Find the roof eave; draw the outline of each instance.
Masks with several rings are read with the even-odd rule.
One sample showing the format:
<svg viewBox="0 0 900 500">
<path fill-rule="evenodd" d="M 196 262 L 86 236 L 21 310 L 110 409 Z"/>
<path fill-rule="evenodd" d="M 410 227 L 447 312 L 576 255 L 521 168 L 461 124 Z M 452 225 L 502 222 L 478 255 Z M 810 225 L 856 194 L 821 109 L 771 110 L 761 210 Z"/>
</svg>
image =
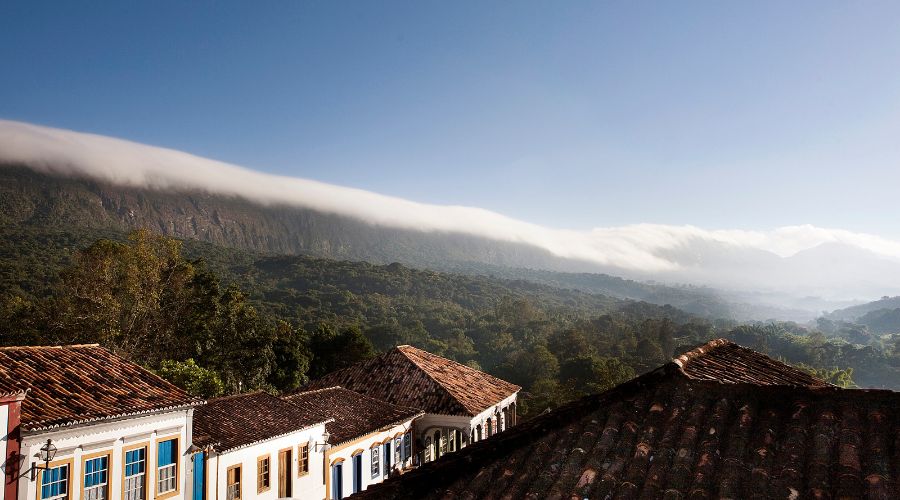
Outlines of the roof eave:
<svg viewBox="0 0 900 500">
<path fill-rule="evenodd" d="M 221 442 L 216 442 L 208 447 L 220 455 L 246 448 L 258 444 L 263 443 L 277 439 L 297 432 L 301 432 L 310 429 L 319 425 L 325 425 L 334 421 L 333 417 L 321 422 L 316 422 L 294 430 L 239 445 L 217 450 L 217 446 L 221 445 Z"/>
<path fill-rule="evenodd" d="M 49 424 L 33 423 L 23 423 L 22 427 L 25 432 L 36 433 L 57 430 L 64 428 L 73 428 L 91 424 L 139 417 L 168 412 L 184 410 L 200 406 L 207 402 L 204 400 L 196 400 L 184 404 L 123 413 L 71 420 Z"/>
</svg>

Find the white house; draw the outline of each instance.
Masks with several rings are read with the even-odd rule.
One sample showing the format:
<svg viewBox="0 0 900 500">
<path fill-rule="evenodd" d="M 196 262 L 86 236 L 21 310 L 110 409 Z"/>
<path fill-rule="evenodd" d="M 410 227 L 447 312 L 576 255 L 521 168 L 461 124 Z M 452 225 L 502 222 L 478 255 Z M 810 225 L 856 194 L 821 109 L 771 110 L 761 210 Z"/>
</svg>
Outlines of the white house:
<svg viewBox="0 0 900 500">
<path fill-rule="evenodd" d="M 194 408 L 202 403 L 166 381 L 96 345 L 79 345 L 56 347 L 0 347 L 0 392 L 8 393 L 10 388 L 24 392 L 18 429 L 7 433 L 6 446 L 10 447 L 10 435 L 15 441 L 16 457 L 6 456 L 5 474 L 15 476 L 14 489 L 7 484 L 5 499 L 33 500 L 158 499 L 191 499 L 191 465 L 188 451 L 191 441 L 191 422 Z"/>
<path fill-rule="evenodd" d="M 415 448 L 413 441 L 416 419 L 424 414 L 421 410 L 400 406 L 376 399 L 339 387 L 331 387 L 286 395 L 283 399 L 307 411 L 315 412 L 332 420 L 326 426 L 329 436 L 329 445 L 325 450 L 324 463 L 327 467 L 324 498 L 338 500 L 357 492 L 412 467 Z"/>
<path fill-rule="evenodd" d="M 324 376 L 308 385 L 309 389 L 338 386 L 390 403 L 418 409 L 425 414 L 414 423 L 418 462 L 429 462 L 447 453 L 457 451 L 468 444 L 505 430 L 516 423 L 516 403 L 520 387 L 478 370 L 407 345 L 402 345 L 374 358 Z"/>
<path fill-rule="evenodd" d="M 213 399 L 196 411 L 194 418 L 195 444 L 202 450 L 198 455 L 203 458 L 194 461 L 205 465 L 195 468 L 194 480 L 203 495 L 195 495 L 194 500 L 218 500 L 295 498 L 321 500 L 326 496 L 325 440 L 326 424 L 332 420 L 314 408 L 304 408 L 263 392 L 257 392 Z"/>
</svg>

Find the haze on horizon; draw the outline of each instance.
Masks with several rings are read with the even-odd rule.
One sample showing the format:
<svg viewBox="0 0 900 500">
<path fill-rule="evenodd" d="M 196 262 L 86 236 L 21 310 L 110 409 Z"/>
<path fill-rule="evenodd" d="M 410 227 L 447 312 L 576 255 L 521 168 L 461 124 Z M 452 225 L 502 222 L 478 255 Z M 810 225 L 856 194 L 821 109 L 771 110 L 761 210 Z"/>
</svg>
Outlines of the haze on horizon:
<svg viewBox="0 0 900 500">
<path fill-rule="evenodd" d="M 9 2 L 0 7 L 0 52 L 7 76 L 0 81 L 1 156 L 38 165 L 52 155 L 57 169 L 69 157 L 73 166 L 111 180 L 156 183 L 159 188 L 199 182 L 204 168 L 225 169 L 227 176 L 203 178 L 208 189 L 285 202 L 302 193 L 308 205 L 394 226 L 465 232 L 540 246 L 558 254 L 633 272 L 633 276 L 725 285 L 782 288 L 795 284 L 795 292 L 854 298 L 899 292 L 900 224 L 893 207 L 900 181 L 900 30 L 900 5 L 893 3 L 793 2 L 653 4 L 600 3 L 485 5 L 479 3 L 273 4 L 208 3 L 87 6 L 70 4 L 46 6 Z M 114 141 L 102 135 L 189 152 L 196 156 Z M 845 267 L 817 276 L 816 267 L 834 261 Z"/>
</svg>

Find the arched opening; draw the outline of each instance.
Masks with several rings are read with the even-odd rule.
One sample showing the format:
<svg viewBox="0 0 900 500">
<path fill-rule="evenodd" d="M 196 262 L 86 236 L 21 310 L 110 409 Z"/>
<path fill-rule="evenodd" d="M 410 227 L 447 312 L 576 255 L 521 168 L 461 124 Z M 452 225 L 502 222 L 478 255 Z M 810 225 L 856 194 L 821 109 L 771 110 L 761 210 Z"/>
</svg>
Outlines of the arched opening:
<svg viewBox="0 0 900 500">
<path fill-rule="evenodd" d="M 476 442 L 482 440 L 482 425 L 480 424 L 479 423 L 476 427 Z"/>
<path fill-rule="evenodd" d="M 487 437 L 489 437 L 493 435 L 493 425 L 492 418 L 489 418 L 486 423 L 486 433 Z"/>
<path fill-rule="evenodd" d="M 433 453 L 434 459 L 440 458 L 443 445 L 441 437 L 441 430 L 436 430 L 433 435 L 434 452 Z"/>
</svg>

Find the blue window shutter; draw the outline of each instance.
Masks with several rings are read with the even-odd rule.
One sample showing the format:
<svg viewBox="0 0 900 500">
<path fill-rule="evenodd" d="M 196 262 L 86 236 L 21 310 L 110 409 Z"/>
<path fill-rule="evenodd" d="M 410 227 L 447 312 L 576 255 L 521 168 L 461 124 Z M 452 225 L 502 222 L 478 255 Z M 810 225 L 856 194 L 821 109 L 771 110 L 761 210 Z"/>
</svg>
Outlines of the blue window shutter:
<svg viewBox="0 0 900 500">
<path fill-rule="evenodd" d="M 176 462 L 176 457 L 175 440 L 166 440 L 158 443 L 158 467 L 161 467 L 172 464 Z"/>
<path fill-rule="evenodd" d="M 193 500 L 205 500 L 205 495 L 204 483 L 205 477 L 204 469 L 205 465 L 205 453 L 200 452 L 193 455 L 194 468 L 193 487 Z"/>
</svg>

